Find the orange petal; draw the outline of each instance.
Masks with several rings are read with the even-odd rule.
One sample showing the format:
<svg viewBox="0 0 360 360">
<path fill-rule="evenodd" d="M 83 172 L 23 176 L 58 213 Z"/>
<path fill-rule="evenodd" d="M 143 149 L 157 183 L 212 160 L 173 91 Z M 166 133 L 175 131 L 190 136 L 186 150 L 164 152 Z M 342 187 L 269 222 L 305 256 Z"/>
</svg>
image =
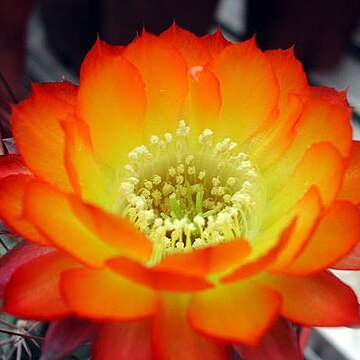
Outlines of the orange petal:
<svg viewBox="0 0 360 360">
<path fill-rule="evenodd" d="M 185 62 L 180 53 L 164 40 L 145 32 L 124 50 L 123 56 L 133 64 L 139 71 L 144 80 L 148 102 L 146 117 L 147 136 L 152 135 L 161 135 L 166 132 L 171 132 L 178 126 L 184 101 L 188 90 L 187 77 L 187 67 Z"/>
<path fill-rule="evenodd" d="M 333 263 L 347 254 L 360 240 L 360 216 L 358 208 L 349 203 L 339 201 L 334 203 L 326 212 L 317 226 L 312 236 L 307 245 L 300 255 L 286 272 L 290 274 L 299 275 L 304 275 L 316 272 L 328 267 Z"/>
<path fill-rule="evenodd" d="M 267 189 L 270 198 L 286 184 L 289 175 L 297 165 L 300 160 L 311 145 L 322 142 L 328 142 L 334 146 L 340 153 L 344 157 L 348 157 L 351 149 L 352 139 L 352 131 L 350 122 L 351 110 L 348 106 L 338 105 L 341 100 L 337 99 L 344 96 L 340 93 L 331 94 L 332 101 L 329 101 L 328 96 L 322 95 L 316 89 L 312 89 L 310 98 L 304 104 L 303 112 L 296 125 L 296 135 L 288 150 L 279 161 L 274 164 L 264 175 L 268 182 Z M 328 93 L 325 89 L 323 92 Z"/>
<path fill-rule="evenodd" d="M 205 45 L 203 40 L 192 33 L 186 30 L 179 27 L 174 23 L 170 28 L 162 33 L 160 37 L 165 40 L 176 48 L 181 54 L 185 60 L 189 68 L 196 66 L 202 66 L 206 64 L 211 58 L 207 48 Z"/>
<path fill-rule="evenodd" d="M 250 345 L 256 345 L 264 334 L 269 328 L 277 317 L 281 302 L 281 296 L 276 292 L 248 281 L 220 286 L 213 289 L 193 294 L 189 307 L 189 318 L 192 325 L 195 329 L 207 335 L 215 338 L 232 342 L 243 342 Z"/>
<path fill-rule="evenodd" d="M 286 183 L 271 201 L 269 201 L 264 212 L 265 216 L 262 222 L 263 228 L 266 228 L 292 209 L 296 203 L 310 187 L 316 186 L 320 193 L 321 199 L 325 207 L 328 207 L 337 195 L 345 169 L 346 162 L 335 148 L 329 143 L 318 143 L 311 146 L 306 152 L 293 173 L 289 177 L 289 174 L 286 175 Z"/>
<path fill-rule="evenodd" d="M 111 208 L 113 205 L 114 193 L 115 189 L 110 186 L 116 182 L 110 180 L 112 176 L 108 168 L 96 159 L 92 146 L 90 131 L 86 123 L 72 115 L 61 123 L 65 134 L 65 164 L 72 184 L 75 191 L 84 201 L 92 203 L 104 208 Z"/>
<path fill-rule="evenodd" d="M 156 311 L 157 303 L 156 293 L 150 288 L 135 283 L 123 277 L 108 270 L 97 270 L 86 268 L 81 269 L 75 269 L 64 272 L 61 279 L 61 289 L 65 300 L 67 304 L 78 316 L 99 320 L 106 320 L 129 321 L 141 319 L 151 316 Z"/>
<path fill-rule="evenodd" d="M 154 283 L 153 287 L 159 290 L 178 292 L 190 292 L 204 290 L 212 287 L 214 285 L 204 279 L 199 277 L 176 273 L 177 272 L 164 271 L 155 269 L 151 272 L 153 279 Z"/>
<path fill-rule="evenodd" d="M 281 110 L 275 124 L 252 138 L 248 148 L 248 153 L 257 158 L 259 169 L 265 169 L 272 165 L 276 164 L 279 159 L 285 153 L 296 137 L 296 124 L 303 109 L 303 103 L 298 95 L 289 94 L 286 101 Z"/>
<path fill-rule="evenodd" d="M 221 283 L 227 283 L 237 281 L 253 275 L 268 268 L 273 262 L 275 262 L 279 255 L 287 245 L 294 231 L 296 219 L 292 219 L 289 225 L 287 222 L 285 226 L 277 227 L 262 235 L 258 240 L 259 242 L 253 244 L 253 248 L 251 254 L 245 259 L 243 263 L 232 272 L 221 279 Z"/>
<path fill-rule="evenodd" d="M 304 71 L 301 63 L 295 57 L 293 48 L 285 50 L 269 50 L 264 53 L 274 68 L 276 76 L 280 89 L 280 109 L 284 105 L 287 100 L 287 96 L 290 94 L 298 94 L 305 99 L 309 95 L 310 89 L 305 72 Z"/>
<path fill-rule="evenodd" d="M 250 247 L 247 242 L 240 240 L 234 240 L 229 242 L 187 253 L 181 253 L 166 256 L 161 263 L 151 268 L 147 268 L 142 265 L 125 258 L 116 258 L 108 261 L 107 264 L 115 271 L 133 280 L 161 290 L 174 291 L 199 291 L 213 286 L 204 279 L 209 274 L 227 271 L 242 261 L 250 252 Z"/>
<path fill-rule="evenodd" d="M 152 354 L 150 340 L 150 329 L 148 321 L 143 321 L 141 322 L 134 322 L 128 323 L 103 325 L 98 332 L 94 341 L 92 349 L 92 359 L 95 360 L 152 360 Z"/>
<path fill-rule="evenodd" d="M 175 271 L 170 271 L 147 267 L 141 264 L 124 257 L 118 257 L 107 261 L 107 264 L 113 271 L 133 281 L 158 290 L 184 292 L 197 291 L 207 289 L 214 286 L 201 277 L 197 276 L 178 273 Z"/>
<path fill-rule="evenodd" d="M 13 248 L 5 254 L 1 256 L 0 261 L 0 296 L 2 299 L 4 290 L 11 277 L 16 270 L 23 265 L 38 257 L 56 250 L 53 248 L 35 245 L 24 241 L 18 245 Z"/>
<path fill-rule="evenodd" d="M 89 125 L 94 149 L 101 159 L 116 170 L 127 161 L 127 155 L 130 150 L 140 145 L 143 131 L 145 118 L 146 100 L 144 85 L 139 72 L 125 59 L 120 55 L 115 56 L 107 51 L 99 41 L 98 41 L 87 55 L 81 67 L 80 82 L 76 108 L 77 115 Z"/>
<path fill-rule="evenodd" d="M 0 184 L 0 217 L 6 224 L 18 234 L 28 240 L 41 245 L 48 245 L 49 243 L 48 239 L 36 229 L 33 224 L 26 219 L 23 215 L 24 207 L 24 194 L 27 187 L 33 178 L 25 175 L 12 175 L 2 180 Z"/>
<path fill-rule="evenodd" d="M 189 360 L 196 360 L 200 359 L 213 360 L 224 360 L 228 359 L 227 352 L 225 346 L 221 344 L 199 335 L 191 328 L 187 320 L 187 316 L 186 312 L 188 304 L 188 296 L 179 294 L 163 293 L 162 295 L 159 309 L 156 314 L 153 321 L 152 335 L 154 355 L 157 360 L 180 360 L 184 359 Z"/>
<path fill-rule="evenodd" d="M 360 320 L 357 300 L 355 295 L 351 289 L 330 273 L 326 272 L 305 277 L 296 277 L 281 275 L 269 275 L 265 274 L 257 278 L 256 281 L 274 289 L 282 294 L 283 298 L 281 313 L 284 317 L 299 324 L 311 326 L 348 326 L 358 324 Z"/>
<path fill-rule="evenodd" d="M 223 134 L 230 135 L 237 143 L 241 144 L 255 133 L 269 126 L 270 118 L 278 103 L 279 90 L 275 76 L 270 63 L 257 47 L 253 38 L 251 40 L 230 46 L 224 49 L 206 68 L 214 73 L 220 83 L 220 87 L 222 96 L 222 108 L 220 114 L 219 125 L 217 130 Z"/>
<path fill-rule="evenodd" d="M 106 42 L 101 40 L 98 35 L 97 41 L 100 43 L 102 53 L 113 56 L 116 56 L 121 55 L 125 47 L 126 46 L 119 45 L 115 45 L 106 43 Z"/>
<path fill-rule="evenodd" d="M 53 252 L 38 257 L 34 259 L 17 269 L 13 275 L 5 290 L 3 311 L 19 317 L 41 320 L 57 319 L 71 314 L 71 311 L 64 302 L 59 287 L 59 282 L 61 271 L 77 265 L 70 258 L 58 252 Z"/>
<path fill-rule="evenodd" d="M 128 221 L 116 215 L 106 212 L 101 209 L 91 205 L 86 204 L 77 198 L 73 197 L 70 199 L 70 203 L 76 217 L 92 232 L 100 237 L 105 243 L 118 250 L 118 254 L 132 258 L 139 261 L 146 262 L 149 258 L 152 252 L 152 242 L 132 224 Z"/>
<path fill-rule="evenodd" d="M 311 235 L 315 230 L 320 217 L 323 211 L 319 191 L 314 186 L 308 190 L 304 196 L 285 217 L 291 219 L 296 217 L 296 224 L 294 230 L 291 235 L 289 240 L 283 250 L 279 254 L 276 260 L 268 269 L 270 271 L 281 271 L 295 259 L 308 243 L 311 239 Z"/>
<path fill-rule="evenodd" d="M 284 359 L 299 360 L 304 360 L 299 345 L 299 341 L 294 326 L 288 322 L 280 318 L 271 329 L 264 337 L 259 345 L 256 348 L 242 345 L 235 346 L 235 348 L 244 359 L 248 360 L 271 359 L 278 360 Z"/>
<path fill-rule="evenodd" d="M 132 225 L 120 217 L 103 211 L 112 211 L 114 207 L 115 191 L 119 191 L 115 187 L 116 181 L 111 181 L 111 175 L 106 176 L 106 168 L 96 161 L 90 145 L 87 140 L 87 132 L 83 125 L 87 125 L 76 120 L 65 123 L 68 157 L 66 162 L 72 178 L 77 185 L 79 194 L 85 202 L 90 202 L 104 209 L 102 210 L 97 207 L 90 205 L 85 205 L 83 201 L 78 201 L 75 197 L 72 202 L 73 209 L 77 211 L 77 216 L 81 216 L 82 221 L 110 245 L 119 249 L 121 253 L 139 260 L 146 261 L 151 254 L 152 248 L 150 241 Z"/>
<path fill-rule="evenodd" d="M 102 266 L 105 260 L 118 254 L 118 251 L 104 242 L 81 222 L 74 213 L 71 203 L 71 198 L 57 191 L 44 183 L 33 181 L 27 188 L 24 201 L 25 203 L 25 216 L 43 233 L 49 238 L 53 244 L 67 252 L 86 264 L 94 266 Z"/>
<path fill-rule="evenodd" d="M 212 57 L 214 57 L 218 55 L 221 51 L 227 47 L 232 44 L 232 43 L 225 39 L 219 27 L 215 33 L 206 35 L 201 38 L 205 46 Z"/>
<path fill-rule="evenodd" d="M 4 155 L 0 156 L 0 180 L 10 175 L 14 175 L 21 174 L 30 175 L 31 173 L 29 170 L 25 165 L 20 155 L 14 154 L 10 154 L 8 155 Z"/>
<path fill-rule="evenodd" d="M 348 168 L 343 179 L 343 183 L 338 196 L 339 199 L 346 200 L 350 201 L 356 205 L 360 203 L 360 141 L 353 141 L 350 155 Z"/>
<path fill-rule="evenodd" d="M 349 104 L 347 100 L 347 91 L 337 91 L 336 89 L 323 86 L 319 86 L 315 87 L 312 87 L 311 90 L 312 95 L 320 99 L 322 99 L 328 102 L 341 108 L 348 109 L 349 109 Z"/>
<path fill-rule="evenodd" d="M 33 173 L 64 191 L 71 191 L 72 189 L 64 164 L 64 136 L 59 121 L 73 112 L 73 104 L 77 88 L 73 85 L 64 81 L 63 83 L 51 83 L 32 86 L 32 95 L 18 106 L 13 107 L 12 124 L 12 128 L 16 143 L 25 163 Z"/>
<path fill-rule="evenodd" d="M 311 88 L 311 96 L 305 104 L 303 113 L 297 127 L 297 135 L 296 140 L 293 146 L 302 150 L 307 147 L 309 143 L 313 143 L 327 141 L 333 144 L 340 152 L 344 157 L 348 156 L 352 145 L 352 129 L 350 121 L 351 113 L 351 108 L 343 103 L 343 93 L 336 92 L 334 89 L 322 88 L 320 92 L 318 88 Z"/>
<path fill-rule="evenodd" d="M 221 96 L 219 82 L 213 74 L 202 67 L 195 67 L 189 70 L 189 99 L 191 116 L 190 120 L 191 126 L 195 134 L 202 132 L 205 128 L 215 128 L 217 123 L 221 106 Z"/>
<path fill-rule="evenodd" d="M 246 241 L 237 239 L 235 240 L 197 250 L 192 252 L 175 254 L 166 256 L 161 263 L 153 269 L 159 270 L 177 272 L 186 275 L 196 275 L 200 277 L 204 277 L 213 273 L 220 273 L 228 270 L 240 263 L 249 254 L 251 249 L 249 245 Z"/>
</svg>

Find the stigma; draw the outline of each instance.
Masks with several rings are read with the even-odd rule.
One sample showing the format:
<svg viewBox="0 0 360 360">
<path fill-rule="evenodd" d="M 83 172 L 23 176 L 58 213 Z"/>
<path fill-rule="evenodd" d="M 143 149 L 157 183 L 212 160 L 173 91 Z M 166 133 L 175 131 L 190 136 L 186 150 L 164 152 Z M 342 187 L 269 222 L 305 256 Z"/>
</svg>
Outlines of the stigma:
<svg viewBox="0 0 360 360">
<path fill-rule="evenodd" d="M 129 162 L 125 165 L 125 174 L 121 180 L 115 206 L 118 213 L 131 222 L 153 242 L 153 255 L 150 262 L 155 265 L 166 255 L 176 252 L 190 251 L 228 241 L 235 238 L 242 238 L 250 241 L 255 237 L 258 230 L 258 215 L 261 209 L 263 196 L 261 176 L 253 160 L 243 151 L 239 147 L 237 143 L 229 138 L 218 140 L 212 129 L 204 129 L 200 134 L 192 134 L 191 129 L 184 121 L 180 121 L 175 133 L 167 133 L 160 135 L 152 135 L 147 145 L 141 145 L 128 153 Z"/>
</svg>

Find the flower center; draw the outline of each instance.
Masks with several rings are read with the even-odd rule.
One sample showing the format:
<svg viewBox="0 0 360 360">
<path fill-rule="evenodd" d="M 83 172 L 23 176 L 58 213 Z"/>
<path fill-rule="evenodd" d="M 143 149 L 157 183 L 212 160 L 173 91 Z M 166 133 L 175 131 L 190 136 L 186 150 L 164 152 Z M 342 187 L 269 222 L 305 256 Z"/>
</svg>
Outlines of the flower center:
<svg viewBox="0 0 360 360">
<path fill-rule="evenodd" d="M 168 254 L 178 251 L 187 251 L 223 242 L 235 238 L 253 239 L 258 229 L 257 220 L 262 197 L 261 180 L 257 168 L 247 155 L 238 149 L 238 144 L 228 138 L 215 143 L 213 131 L 207 128 L 197 137 L 190 135 L 190 127 L 181 120 L 175 134 L 165 133 L 162 138 L 155 135 L 151 136 L 149 144 L 135 148 L 129 154 L 129 163 L 125 166 L 126 175 L 120 185 L 120 193 L 117 205 L 121 215 L 133 223 L 153 241 L 154 248 L 152 262 L 156 263 Z"/>
</svg>

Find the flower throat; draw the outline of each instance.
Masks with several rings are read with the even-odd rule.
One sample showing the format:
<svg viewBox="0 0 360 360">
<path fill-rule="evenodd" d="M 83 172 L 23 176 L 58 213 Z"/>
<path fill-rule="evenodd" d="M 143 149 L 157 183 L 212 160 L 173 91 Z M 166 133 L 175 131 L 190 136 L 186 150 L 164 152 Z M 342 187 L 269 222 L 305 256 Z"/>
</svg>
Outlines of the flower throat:
<svg viewBox="0 0 360 360">
<path fill-rule="evenodd" d="M 117 206 L 122 216 L 130 221 L 151 239 L 154 248 L 152 262 L 156 263 L 168 254 L 178 251 L 187 251 L 212 245 L 236 238 L 244 238 L 250 240 L 255 236 L 257 229 L 257 214 L 261 197 L 259 173 L 253 163 L 244 152 L 239 151 L 238 144 L 227 138 L 220 142 L 215 142 L 213 130 L 206 129 L 196 137 L 191 135 L 190 127 L 181 120 L 175 134 L 165 133 L 162 138 L 155 135 L 151 136 L 149 144 L 135 148 L 129 154 L 129 163 L 125 166 L 126 176 L 120 185 L 120 191 Z"/>
</svg>

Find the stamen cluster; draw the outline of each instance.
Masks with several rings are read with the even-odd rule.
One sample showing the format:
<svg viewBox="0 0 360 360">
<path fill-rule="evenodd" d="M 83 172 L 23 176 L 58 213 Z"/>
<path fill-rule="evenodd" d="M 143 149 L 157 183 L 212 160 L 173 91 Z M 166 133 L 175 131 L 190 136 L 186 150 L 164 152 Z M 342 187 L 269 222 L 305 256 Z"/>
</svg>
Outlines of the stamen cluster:
<svg viewBox="0 0 360 360">
<path fill-rule="evenodd" d="M 175 136 L 167 132 L 161 137 L 155 135 L 151 136 L 148 146 L 143 145 L 132 150 L 129 154 L 129 162 L 125 167 L 126 175 L 119 188 L 118 208 L 121 215 L 133 223 L 153 241 L 154 251 L 153 262 L 157 262 L 169 252 L 199 248 L 241 237 L 251 240 L 257 230 L 256 221 L 259 202 L 259 174 L 253 163 L 246 154 L 238 150 L 238 144 L 229 138 L 216 143 L 212 129 L 206 129 L 194 140 L 190 135 L 190 128 L 184 121 L 180 121 Z"/>
</svg>

